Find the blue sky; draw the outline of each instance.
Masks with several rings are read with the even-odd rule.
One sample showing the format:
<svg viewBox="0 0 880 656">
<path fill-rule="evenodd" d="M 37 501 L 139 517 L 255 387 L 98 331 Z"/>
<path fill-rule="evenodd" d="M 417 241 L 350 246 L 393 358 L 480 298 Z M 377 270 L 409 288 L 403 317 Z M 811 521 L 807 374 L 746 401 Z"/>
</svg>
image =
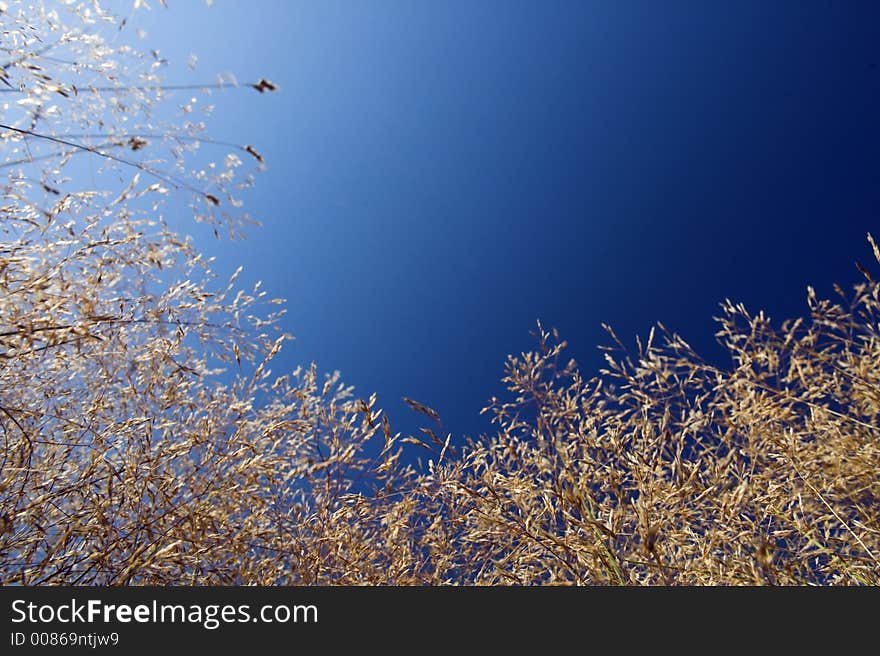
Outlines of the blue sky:
<svg viewBox="0 0 880 656">
<path fill-rule="evenodd" d="M 439 410 L 450 432 L 474 435 L 489 429 L 478 410 L 500 392 L 505 356 L 530 348 L 536 319 L 561 331 L 582 369 L 591 373 L 601 365 L 602 321 L 628 340 L 660 320 L 710 357 L 717 357 L 712 317 L 725 296 L 780 319 L 804 313 L 807 284 L 830 296 L 833 281 L 848 287 L 860 277 L 852 261 L 871 261 L 864 233 L 880 231 L 878 161 L 880 150 L 880 4 L 865 2 L 578 2 L 450 1 L 298 2 L 217 0 L 213 5 L 172 0 L 132 19 L 149 33 L 141 44 L 169 58 L 168 83 L 211 80 L 219 73 L 234 73 L 242 82 L 267 77 L 282 87 L 277 94 L 223 93 L 210 125 L 213 138 L 255 144 L 269 164 L 246 203 L 264 225 L 242 242 L 204 243 L 226 272 L 243 263 L 247 280 L 261 279 L 269 293 L 289 299 L 285 328 L 298 338 L 287 348 L 281 364 L 291 367 L 314 360 L 324 371 L 337 369 L 363 395 L 375 390 L 397 428 L 411 431 L 420 421 L 401 404 L 404 394 Z M 185 66 L 191 53 L 200 57 L 195 73 Z"/>
</svg>

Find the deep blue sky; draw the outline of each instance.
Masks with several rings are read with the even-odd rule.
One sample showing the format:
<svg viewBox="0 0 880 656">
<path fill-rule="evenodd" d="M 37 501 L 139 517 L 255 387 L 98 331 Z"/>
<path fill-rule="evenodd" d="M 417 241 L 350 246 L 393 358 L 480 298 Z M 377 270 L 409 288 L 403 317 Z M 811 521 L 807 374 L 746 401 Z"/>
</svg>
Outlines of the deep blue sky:
<svg viewBox="0 0 880 656">
<path fill-rule="evenodd" d="M 283 357 L 287 367 L 314 360 L 325 370 L 339 369 L 362 395 L 375 390 L 395 425 L 411 431 L 418 421 L 399 401 L 405 394 L 438 409 L 451 432 L 474 434 L 488 429 L 477 413 L 489 397 L 499 392 L 504 359 L 533 345 L 529 333 L 538 318 L 561 331 L 583 369 L 592 373 L 601 363 L 598 343 L 607 343 L 600 322 L 611 323 L 625 339 L 644 333 L 659 319 L 701 351 L 715 356 L 712 317 L 726 296 L 780 319 L 803 313 L 807 284 L 828 295 L 835 280 L 849 287 L 859 277 L 852 260 L 871 261 L 865 231 L 880 232 L 880 4 L 873 2 L 580 2 L 448 1 L 314 2 L 217 0 L 211 10 L 196 2 L 171 2 L 133 20 L 149 32 L 143 44 L 169 57 L 168 82 L 212 80 L 216 73 L 233 73 L 244 82 L 267 76 L 282 88 L 271 97 L 238 91 L 219 95 L 212 136 L 257 146 L 270 166 L 248 198 L 248 209 L 265 223 L 242 243 L 205 243 L 229 272 L 240 263 L 273 294 L 290 299 L 285 328 L 298 337 Z M 200 56 L 195 73 L 185 67 L 189 54 Z"/>
</svg>

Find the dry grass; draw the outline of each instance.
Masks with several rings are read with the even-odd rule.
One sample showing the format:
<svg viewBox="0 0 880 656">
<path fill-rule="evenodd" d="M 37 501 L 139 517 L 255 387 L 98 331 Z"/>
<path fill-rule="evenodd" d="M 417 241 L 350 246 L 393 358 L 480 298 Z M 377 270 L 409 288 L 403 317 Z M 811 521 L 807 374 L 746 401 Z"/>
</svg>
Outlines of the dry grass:
<svg viewBox="0 0 880 656">
<path fill-rule="evenodd" d="M 162 217 L 167 197 L 189 193 L 196 220 L 235 233 L 242 222 L 237 193 L 250 179 L 242 160 L 262 165 L 252 146 L 231 147 L 208 140 L 197 120 L 150 124 L 153 108 L 162 98 L 155 62 L 129 50 L 107 48 L 95 25 L 115 19 L 91 8 L 65 8 L 60 17 L 37 4 L 2 13 L 5 86 L 27 102 L 4 110 L 0 263 L 0 584 L 408 584 L 819 585 L 880 584 L 880 341 L 877 330 L 880 287 L 863 266 L 865 280 L 835 302 L 808 295 L 809 316 L 777 326 L 733 303 L 724 303 L 718 335 L 732 363 L 723 369 L 703 361 L 680 337 L 659 328 L 628 351 L 612 331 L 607 369 L 588 379 L 564 355 L 564 342 L 539 326 L 536 349 L 506 362 L 506 396 L 490 403 L 497 434 L 463 444 L 438 430 L 434 410 L 408 399 L 429 425 L 420 438 L 395 434 L 373 398 L 359 399 L 334 376 L 321 378 L 312 367 L 278 377 L 269 369 L 285 338 L 263 292 L 220 283 L 191 241 L 170 229 Z M 101 165 L 98 189 L 78 189 L 70 163 L 85 156 Z M 214 166 L 192 167 L 210 146 L 229 150 Z M 425 469 L 413 469 L 407 448 L 427 457 Z M 262 93 L 275 87 L 263 79 L 253 87 Z M 71 87 L 73 75 L 88 78 L 79 88 Z"/>
<path fill-rule="evenodd" d="M 613 334 L 607 369 L 588 381 L 563 356 L 564 345 L 554 333 L 538 328 L 538 349 L 507 362 L 508 401 L 494 399 L 490 411 L 499 427 L 496 436 L 471 442 L 458 458 L 437 445 L 424 444 L 437 454 L 425 473 L 408 479 L 390 494 L 373 499 L 353 495 L 332 514 L 329 543 L 344 551 L 344 545 L 361 545 L 358 561 L 323 557 L 324 575 L 310 581 L 407 584 L 798 585 L 880 584 L 878 389 L 878 284 L 868 279 L 840 302 L 821 301 L 809 290 L 810 318 L 786 323 L 775 330 L 762 314 L 750 315 L 743 306 L 725 303 L 718 336 L 730 354 L 732 365 L 724 371 L 701 360 L 678 335 L 654 332 L 629 354 Z"/>
</svg>

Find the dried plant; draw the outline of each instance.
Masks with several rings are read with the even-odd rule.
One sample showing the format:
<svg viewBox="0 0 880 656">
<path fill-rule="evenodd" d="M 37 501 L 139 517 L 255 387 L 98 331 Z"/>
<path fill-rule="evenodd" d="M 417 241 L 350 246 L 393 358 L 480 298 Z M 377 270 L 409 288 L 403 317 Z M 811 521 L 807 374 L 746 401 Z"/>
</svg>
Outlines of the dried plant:
<svg viewBox="0 0 880 656">
<path fill-rule="evenodd" d="M 237 197 L 264 160 L 254 147 L 208 140 L 190 93 L 207 94 L 220 87 L 274 91 L 268 79 L 242 86 L 228 80 L 187 89 L 187 104 L 171 112 L 158 55 L 143 55 L 111 40 L 123 21 L 93 3 L 0 5 L 3 197 L 0 251 L 0 584 L 446 584 L 779 585 L 880 584 L 880 423 L 880 286 L 860 264 L 865 280 L 835 303 L 808 291 L 809 316 L 774 327 L 766 316 L 725 301 L 717 336 L 731 358 L 725 367 L 702 360 L 680 336 L 659 327 L 628 351 L 611 330 L 606 369 L 587 379 L 564 354 L 564 341 L 538 325 L 536 350 L 508 359 L 504 381 L 509 393 L 489 406 L 498 433 L 462 444 L 443 432 L 436 412 L 420 402 L 405 400 L 428 420 L 420 438 L 395 433 L 372 397 L 360 399 L 334 375 L 321 377 L 313 365 L 278 377 L 270 368 L 285 339 L 265 292 L 219 281 L 193 241 L 165 221 L 171 198 L 189 197 L 194 218 L 234 237 L 248 220 Z M 425 460 L 414 467 L 412 449 Z"/>
</svg>

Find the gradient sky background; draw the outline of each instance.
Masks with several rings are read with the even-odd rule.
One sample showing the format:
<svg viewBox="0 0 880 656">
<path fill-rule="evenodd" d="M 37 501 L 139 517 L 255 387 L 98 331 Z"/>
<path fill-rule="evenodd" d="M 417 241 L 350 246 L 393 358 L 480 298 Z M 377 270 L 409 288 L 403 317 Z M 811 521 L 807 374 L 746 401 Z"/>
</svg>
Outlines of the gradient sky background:
<svg viewBox="0 0 880 656">
<path fill-rule="evenodd" d="M 270 295 L 289 299 L 285 328 L 297 336 L 281 360 L 286 367 L 315 360 L 322 370 L 339 369 L 361 395 L 375 390 L 398 431 L 423 423 L 399 401 L 405 394 L 439 410 L 450 432 L 475 435 L 490 428 L 477 411 L 504 388 L 499 381 L 506 356 L 530 348 L 536 319 L 560 330 L 584 371 L 592 373 L 601 365 L 602 321 L 627 339 L 646 333 L 657 319 L 684 336 L 699 351 L 718 358 L 712 316 L 725 296 L 766 311 L 777 321 L 804 313 L 807 284 L 830 296 L 835 281 L 848 287 L 860 278 L 853 261 L 872 262 L 865 232 L 880 232 L 880 2 L 577 2 L 451 1 L 295 2 L 277 0 L 170 2 L 132 19 L 149 33 L 141 44 L 168 57 L 167 82 L 212 81 L 217 73 L 234 73 L 242 82 L 268 77 L 282 88 L 267 97 L 243 91 L 217 95 L 212 137 L 256 145 L 270 166 L 247 199 L 249 211 L 264 222 L 243 242 L 204 243 L 226 273 L 244 263 L 246 280 L 262 280 Z M 191 53 L 200 57 L 195 73 L 185 66 Z"/>
</svg>

